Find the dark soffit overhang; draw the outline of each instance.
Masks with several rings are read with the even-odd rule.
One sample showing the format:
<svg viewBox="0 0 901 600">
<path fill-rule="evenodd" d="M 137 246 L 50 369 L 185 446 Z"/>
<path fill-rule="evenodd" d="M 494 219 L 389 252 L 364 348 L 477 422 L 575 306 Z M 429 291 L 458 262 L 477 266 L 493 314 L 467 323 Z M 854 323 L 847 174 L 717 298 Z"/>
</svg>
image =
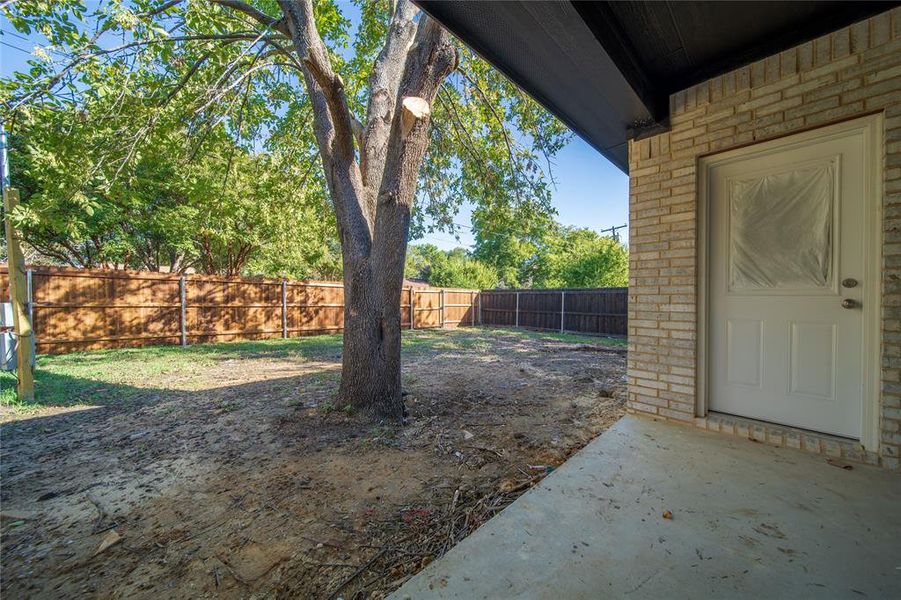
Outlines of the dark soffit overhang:
<svg viewBox="0 0 901 600">
<path fill-rule="evenodd" d="M 635 2 L 586 2 L 507 0 L 480 1 L 415 0 L 420 7 L 547 108 L 624 172 L 628 172 L 628 139 L 666 128 L 670 94 L 895 7 L 899 2 L 796 1 L 736 2 Z"/>
</svg>

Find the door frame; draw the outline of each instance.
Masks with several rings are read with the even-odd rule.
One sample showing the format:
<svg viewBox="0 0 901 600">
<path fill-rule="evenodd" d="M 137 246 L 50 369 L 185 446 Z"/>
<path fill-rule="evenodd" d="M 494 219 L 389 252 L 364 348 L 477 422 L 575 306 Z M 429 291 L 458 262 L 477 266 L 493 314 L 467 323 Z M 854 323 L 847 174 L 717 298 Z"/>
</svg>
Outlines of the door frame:
<svg viewBox="0 0 901 600">
<path fill-rule="evenodd" d="M 710 155 L 699 157 L 697 173 L 698 239 L 696 403 L 695 414 L 699 417 L 707 417 L 709 402 L 708 349 L 710 344 L 708 323 L 710 307 L 710 296 L 708 270 L 710 262 L 709 179 L 711 169 L 716 166 L 803 146 L 815 141 L 844 136 L 851 132 L 861 132 L 864 137 L 867 170 L 865 201 L 867 205 L 864 236 L 865 268 L 864 276 L 866 297 L 875 300 L 865 303 L 863 310 L 864 369 L 861 414 L 861 444 L 866 450 L 878 452 L 881 367 L 880 363 L 881 345 L 882 274 L 883 172 L 883 115 L 882 112 L 799 132 Z"/>
</svg>

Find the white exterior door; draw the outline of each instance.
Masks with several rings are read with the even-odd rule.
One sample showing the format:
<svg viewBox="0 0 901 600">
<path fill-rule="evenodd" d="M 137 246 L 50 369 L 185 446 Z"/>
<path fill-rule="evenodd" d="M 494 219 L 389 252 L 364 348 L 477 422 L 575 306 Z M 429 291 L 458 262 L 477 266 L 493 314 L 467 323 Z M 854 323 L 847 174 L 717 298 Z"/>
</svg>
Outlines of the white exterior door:
<svg viewBox="0 0 901 600">
<path fill-rule="evenodd" d="M 725 160 L 710 159 L 706 174 L 708 241 L 708 405 L 711 410 L 853 438 L 860 438 L 866 374 L 865 306 L 875 301 L 867 291 L 868 212 L 875 206 L 867 197 L 874 193 L 867 126 L 826 128 L 820 133 L 800 134 L 733 153 Z"/>
</svg>

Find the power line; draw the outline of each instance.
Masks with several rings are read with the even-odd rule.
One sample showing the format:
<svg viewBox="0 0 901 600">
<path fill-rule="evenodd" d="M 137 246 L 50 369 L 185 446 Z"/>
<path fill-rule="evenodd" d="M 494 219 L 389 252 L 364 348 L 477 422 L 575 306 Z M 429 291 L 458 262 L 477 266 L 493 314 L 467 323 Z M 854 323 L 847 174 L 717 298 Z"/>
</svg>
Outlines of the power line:
<svg viewBox="0 0 901 600">
<path fill-rule="evenodd" d="M 24 41 L 31 41 L 26 37 L 16 32 L 9 31 L 5 30 L 0 30 L 0 34 L 1 33 L 5 35 L 10 35 L 14 37 L 18 38 Z"/>
<path fill-rule="evenodd" d="M 65 58 L 73 58 L 72 54 L 58 50 L 51 45 L 47 45 L 35 43 L 32 39 L 17 33 L 3 29 L 0 29 L 0 34 L 12 36 L 26 42 L 31 43 L 45 51 L 58 55 Z M 33 52 L 21 48 L 5 42 L 0 41 L 3 44 L 15 49 L 32 54 Z"/>
<path fill-rule="evenodd" d="M 455 244 L 462 244 L 466 242 L 458 239 L 452 240 L 445 237 L 437 235 L 435 231 L 425 234 L 413 243 L 419 243 L 425 236 L 431 236 L 432 240 Z M 628 227 L 627 223 L 619 226 L 613 226 L 609 228 L 598 230 L 599 234 L 610 232 L 613 240 L 618 243 L 621 243 L 620 235 L 617 231 Z M 485 239 L 492 240 L 501 240 L 512 237 L 518 237 L 503 233 L 482 231 L 477 235 Z M 475 228 L 471 226 L 457 223 L 451 223 L 453 226 L 465 228 L 471 230 L 473 236 L 475 236 Z M 470 245 L 476 245 L 475 238 Z M 437 230 L 443 233 L 448 233 L 441 230 Z"/>
<path fill-rule="evenodd" d="M 28 50 L 24 49 L 20 47 L 4 41 L 0 40 L 0 45 L 3 45 L 30 55 L 32 54 L 32 52 Z"/>
<path fill-rule="evenodd" d="M 608 228 L 598 230 L 598 233 L 602 234 L 605 233 L 610 232 L 612 237 L 616 242 L 620 242 L 620 235 L 617 230 L 628 228 L 628 224 L 624 224 L 619 226 L 612 226 Z M 451 223 L 451 225 L 475 231 L 475 229 L 473 226 L 457 223 Z M 482 235 L 486 235 L 491 236 L 491 234 L 487 234 L 483 233 Z"/>
</svg>

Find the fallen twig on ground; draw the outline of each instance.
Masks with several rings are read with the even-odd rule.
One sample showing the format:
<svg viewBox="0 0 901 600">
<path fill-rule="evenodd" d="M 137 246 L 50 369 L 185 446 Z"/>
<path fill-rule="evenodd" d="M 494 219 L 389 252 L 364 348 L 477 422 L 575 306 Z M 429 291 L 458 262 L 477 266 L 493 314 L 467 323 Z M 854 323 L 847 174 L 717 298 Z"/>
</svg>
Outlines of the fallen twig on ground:
<svg viewBox="0 0 901 600">
<path fill-rule="evenodd" d="M 343 589 L 365 571 L 388 551 L 384 549 L 375 554 L 371 559 L 361 566 L 352 574 L 341 583 L 332 593 L 329 597 L 330 600 L 335 599 Z"/>
</svg>

